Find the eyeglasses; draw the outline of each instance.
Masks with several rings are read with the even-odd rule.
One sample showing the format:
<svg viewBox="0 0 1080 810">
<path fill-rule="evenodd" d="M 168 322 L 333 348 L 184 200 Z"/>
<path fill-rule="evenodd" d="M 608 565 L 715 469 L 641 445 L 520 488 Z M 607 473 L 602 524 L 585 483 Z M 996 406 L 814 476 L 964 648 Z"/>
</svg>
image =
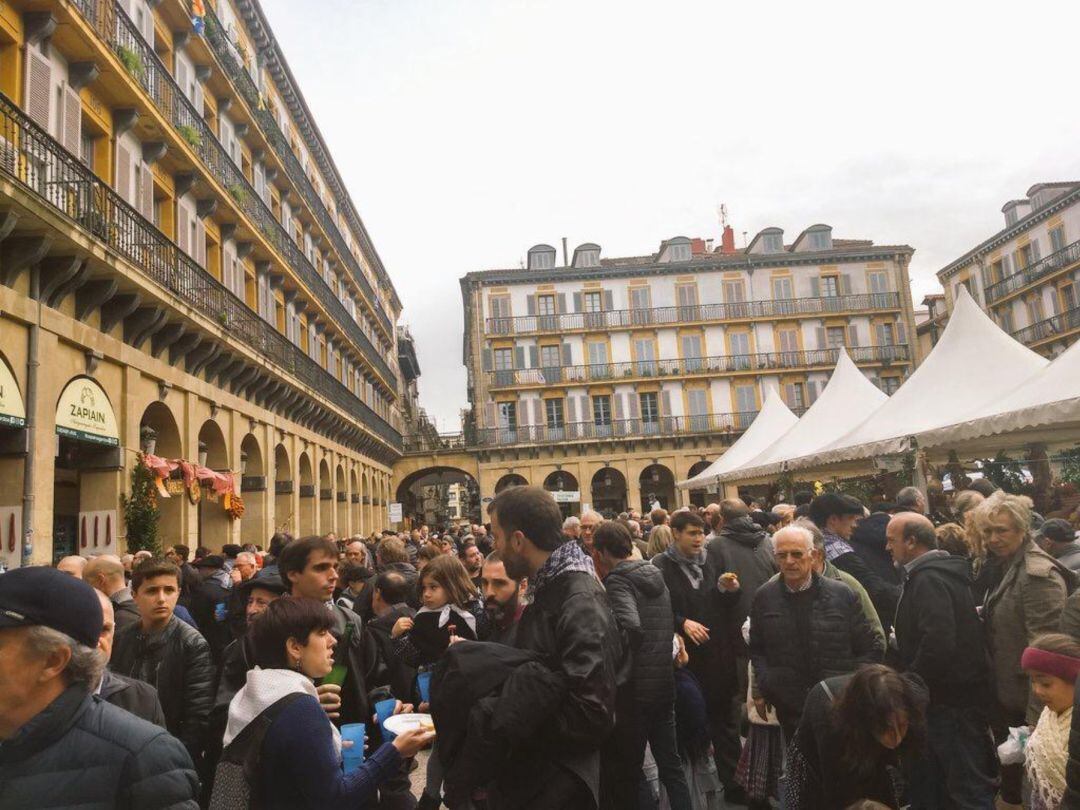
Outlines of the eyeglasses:
<svg viewBox="0 0 1080 810">
<path fill-rule="evenodd" d="M 789 558 L 796 561 L 802 560 L 807 554 L 805 551 L 797 551 L 775 551 L 774 556 L 777 560 L 782 561 Z"/>
</svg>

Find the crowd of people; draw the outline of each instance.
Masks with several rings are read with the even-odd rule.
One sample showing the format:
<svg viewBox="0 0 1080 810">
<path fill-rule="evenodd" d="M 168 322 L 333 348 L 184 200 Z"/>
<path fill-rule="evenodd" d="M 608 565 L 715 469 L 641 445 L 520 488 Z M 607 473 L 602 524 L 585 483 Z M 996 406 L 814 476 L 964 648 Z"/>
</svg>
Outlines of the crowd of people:
<svg viewBox="0 0 1080 810">
<path fill-rule="evenodd" d="M 273 535 L 267 547 L 227 545 L 219 551 L 173 546 L 162 555 L 65 557 L 54 567 L 23 567 L 0 575 L 0 808 L 450 808 L 454 810 L 711 810 L 726 806 L 806 808 L 1080 808 L 1080 718 L 1072 725 L 1080 662 L 1080 551 L 1070 523 L 1037 515 L 1030 501 L 978 482 L 931 515 L 919 489 L 902 489 L 891 503 L 864 504 L 843 492 L 793 492 L 790 503 L 766 504 L 731 498 L 706 506 L 565 518 L 549 492 L 531 486 L 505 489 L 487 507 L 488 524 L 431 530 L 426 526 L 363 537 Z M 434 718 L 395 735 L 386 725 L 389 717 L 417 712 Z M 413 790 L 425 749 L 423 788 Z"/>
</svg>

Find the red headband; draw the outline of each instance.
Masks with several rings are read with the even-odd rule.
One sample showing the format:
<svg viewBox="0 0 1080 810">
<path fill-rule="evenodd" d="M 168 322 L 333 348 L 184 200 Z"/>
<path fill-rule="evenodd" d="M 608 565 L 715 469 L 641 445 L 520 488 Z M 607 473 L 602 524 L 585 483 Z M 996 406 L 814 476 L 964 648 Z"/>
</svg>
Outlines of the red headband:
<svg viewBox="0 0 1080 810">
<path fill-rule="evenodd" d="M 1080 659 L 1065 655 L 1031 647 L 1027 647 L 1022 654 L 1021 665 L 1022 669 L 1052 675 L 1070 683 L 1075 683 L 1080 673 Z"/>
</svg>

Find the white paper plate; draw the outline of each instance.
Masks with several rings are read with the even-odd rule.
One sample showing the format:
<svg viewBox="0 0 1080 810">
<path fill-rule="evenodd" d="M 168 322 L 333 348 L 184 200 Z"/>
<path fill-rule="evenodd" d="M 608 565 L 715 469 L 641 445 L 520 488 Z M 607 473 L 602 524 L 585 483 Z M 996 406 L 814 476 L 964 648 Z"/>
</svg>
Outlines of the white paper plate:
<svg viewBox="0 0 1080 810">
<path fill-rule="evenodd" d="M 385 721 L 384 726 L 386 729 L 396 735 L 418 728 L 422 724 L 431 725 L 433 722 L 431 715 L 422 713 L 407 713 L 391 716 Z"/>
</svg>

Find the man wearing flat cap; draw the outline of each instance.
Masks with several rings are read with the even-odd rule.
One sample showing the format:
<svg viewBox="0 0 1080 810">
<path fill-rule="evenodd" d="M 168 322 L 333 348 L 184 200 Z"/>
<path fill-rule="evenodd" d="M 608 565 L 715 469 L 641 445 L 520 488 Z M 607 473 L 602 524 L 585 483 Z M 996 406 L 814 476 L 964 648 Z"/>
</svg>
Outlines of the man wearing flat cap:
<svg viewBox="0 0 1080 810">
<path fill-rule="evenodd" d="M 185 746 L 167 732 L 95 696 L 105 661 L 97 647 L 103 623 L 102 607 L 90 584 L 48 567 L 26 567 L 0 575 L 0 807 L 35 808 L 77 806 L 91 808 L 197 808 L 198 781 Z"/>
</svg>

